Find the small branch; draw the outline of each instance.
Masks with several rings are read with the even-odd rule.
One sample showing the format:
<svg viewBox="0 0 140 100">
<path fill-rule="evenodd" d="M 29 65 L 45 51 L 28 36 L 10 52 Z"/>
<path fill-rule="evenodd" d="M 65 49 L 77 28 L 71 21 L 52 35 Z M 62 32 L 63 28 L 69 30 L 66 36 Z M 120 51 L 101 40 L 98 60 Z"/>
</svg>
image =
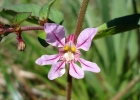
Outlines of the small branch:
<svg viewBox="0 0 140 100">
<path fill-rule="evenodd" d="M 44 30 L 44 27 L 40 26 L 28 26 L 24 27 L 21 27 L 20 31 L 25 31 L 38 30 Z M 13 32 L 14 32 L 14 28 L 9 28 L 5 29 L 5 32 L 10 32 L 8 33 Z"/>
<path fill-rule="evenodd" d="M 127 88 L 125 88 L 121 91 L 116 94 L 111 100 L 119 100 L 127 93 L 128 93 L 129 90 L 140 80 L 140 76 L 135 77 L 131 82 L 130 80 L 130 83 L 125 87 Z"/>
<path fill-rule="evenodd" d="M 78 19 L 76 27 L 75 35 L 76 37 L 76 41 L 77 39 L 77 38 L 79 35 L 82 29 L 82 27 L 84 19 L 85 14 L 89 0 L 83 0 L 82 4 L 79 15 L 78 14 Z"/>
<path fill-rule="evenodd" d="M 67 77 L 67 91 L 66 89 L 67 93 L 67 100 L 71 100 L 71 96 L 72 84 L 72 77 L 69 73 L 69 64 L 68 66 L 68 70 L 67 74 L 68 72 Z"/>
</svg>

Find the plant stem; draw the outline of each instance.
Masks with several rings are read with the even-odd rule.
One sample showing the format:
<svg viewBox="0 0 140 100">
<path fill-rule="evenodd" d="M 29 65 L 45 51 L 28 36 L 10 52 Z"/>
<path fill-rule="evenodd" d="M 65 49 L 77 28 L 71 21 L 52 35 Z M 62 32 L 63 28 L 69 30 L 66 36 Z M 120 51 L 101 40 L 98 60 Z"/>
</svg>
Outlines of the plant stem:
<svg viewBox="0 0 140 100">
<path fill-rule="evenodd" d="M 77 38 L 79 35 L 81 31 L 83 23 L 86 10 L 89 0 L 83 0 L 80 10 L 78 17 L 78 19 L 76 27 L 75 36 L 77 37 L 74 39 L 77 40 Z M 69 66 L 68 64 L 68 69 L 67 82 L 67 100 L 71 100 L 71 96 L 72 84 L 72 76 L 70 76 L 69 71 Z M 76 42 L 77 41 L 75 41 L 75 42 Z"/>
<path fill-rule="evenodd" d="M 67 77 L 67 100 L 71 100 L 71 96 L 72 84 L 72 77 L 69 73 L 69 64 L 68 66 L 68 70 L 67 74 L 68 72 Z"/>
<path fill-rule="evenodd" d="M 76 29 L 75 33 L 76 39 L 77 41 L 77 38 L 79 35 L 81 31 L 84 19 L 85 14 L 89 0 L 83 0 L 82 4 L 78 17 L 77 26 L 76 24 Z"/>
<path fill-rule="evenodd" d="M 24 31 L 37 30 L 44 30 L 44 27 L 40 26 L 28 26 L 24 27 L 21 27 L 20 31 Z M 4 30 L 6 31 L 4 32 L 9 32 L 10 33 L 14 32 L 14 28 L 8 28 Z"/>
</svg>

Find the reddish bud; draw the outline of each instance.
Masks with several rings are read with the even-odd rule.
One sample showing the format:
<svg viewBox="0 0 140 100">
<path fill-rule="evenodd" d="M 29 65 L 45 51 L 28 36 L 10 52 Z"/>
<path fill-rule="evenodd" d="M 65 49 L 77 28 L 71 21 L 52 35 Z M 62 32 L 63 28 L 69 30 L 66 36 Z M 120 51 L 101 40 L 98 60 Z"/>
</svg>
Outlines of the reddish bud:
<svg viewBox="0 0 140 100">
<path fill-rule="evenodd" d="M 21 32 L 16 32 L 17 36 L 18 44 L 18 50 L 20 51 L 24 51 L 26 49 L 26 45 L 24 41 L 21 36 Z"/>
<path fill-rule="evenodd" d="M 26 45 L 24 41 L 18 41 L 18 50 L 20 51 L 24 51 L 26 49 Z"/>
</svg>

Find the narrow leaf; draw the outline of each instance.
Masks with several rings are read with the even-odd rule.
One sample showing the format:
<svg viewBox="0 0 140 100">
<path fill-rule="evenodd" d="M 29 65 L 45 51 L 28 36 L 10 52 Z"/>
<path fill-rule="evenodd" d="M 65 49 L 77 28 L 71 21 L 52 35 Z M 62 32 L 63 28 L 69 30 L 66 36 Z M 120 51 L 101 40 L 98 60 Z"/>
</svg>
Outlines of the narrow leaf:
<svg viewBox="0 0 140 100">
<path fill-rule="evenodd" d="M 117 18 L 106 23 L 98 27 L 98 30 L 99 28 L 97 35 L 93 38 L 96 39 L 110 35 L 112 35 L 123 32 L 128 31 L 133 29 L 138 28 L 140 27 L 140 14 L 135 14 L 127 16 L 126 16 L 118 18 Z"/>
</svg>

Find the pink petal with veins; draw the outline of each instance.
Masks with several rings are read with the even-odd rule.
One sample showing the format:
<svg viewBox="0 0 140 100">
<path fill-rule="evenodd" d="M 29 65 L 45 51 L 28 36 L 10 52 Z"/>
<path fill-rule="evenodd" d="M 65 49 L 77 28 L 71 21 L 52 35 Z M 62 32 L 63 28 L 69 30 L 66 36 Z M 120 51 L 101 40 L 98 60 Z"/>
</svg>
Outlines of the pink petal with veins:
<svg viewBox="0 0 140 100">
<path fill-rule="evenodd" d="M 98 30 L 98 28 L 87 28 L 83 30 L 80 34 L 77 40 L 77 46 L 76 44 L 77 49 L 82 49 L 86 51 L 88 51 L 91 45 L 93 37 L 95 36 Z"/>
<path fill-rule="evenodd" d="M 53 55 L 43 55 L 35 61 L 36 64 L 41 65 L 49 65 L 55 63 L 59 60 L 60 56 L 57 54 Z"/>
<path fill-rule="evenodd" d="M 69 74 L 74 77 L 78 79 L 80 79 L 84 77 L 84 72 L 79 66 L 74 63 L 70 63 L 70 67 Z"/>
<path fill-rule="evenodd" d="M 51 80 L 55 79 L 56 78 L 61 77 L 65 72 L 65 62 L 61 61 L 63 62 L 58 62 L 54 64 L 52 64 L 52 66 L 48 74 L 48 78 Z"/>
<path fill-rule="evenodd" d="M 47 35 L 46 40 L 47 43 L 53 46 L 62 47 L 64 46 L 65 42 L 65 30 L 63 26 L 53 23 L 47 23 L 44 25 L 44 29 Z"/>
<path fill-rule="evenodd" d="M 89 71 L 96 72 L 96 73 L 100 72 L 100 69 L 96 63 L 93 63 L 85 60 L 81 58 L 79 58 L 79 62 L 80 62 L 83 70 L 85 71 Z"/>
</svg>

